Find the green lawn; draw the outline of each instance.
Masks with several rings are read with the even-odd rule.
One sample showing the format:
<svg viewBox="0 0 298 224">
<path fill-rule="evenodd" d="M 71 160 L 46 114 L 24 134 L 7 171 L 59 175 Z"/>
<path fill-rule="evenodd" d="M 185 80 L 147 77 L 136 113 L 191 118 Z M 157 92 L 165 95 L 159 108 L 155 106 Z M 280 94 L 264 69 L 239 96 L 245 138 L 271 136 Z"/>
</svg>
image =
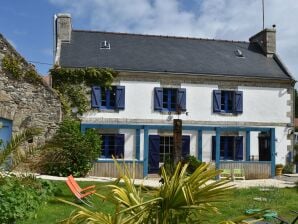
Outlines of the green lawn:
<svg viewBox="0 0 298 224">
<path fill-rule="evenodd" d="M 278 212 L 278 214 L 288 219 L 292 220 L 293 216 L 292 217 L 288 210 L 297 210 L 298 206 L 298 191 L 295 189 L 281 189 L 273 188 L 268 191 L 261 191 L 257 188 L 252 188 L 248 189 L 235 189 L 228 197 L 227 201 L 223 203 L 218 203 L 217 205 L 220 210 L 221 214 L 208 217 L 210 223 L 216 223 L 220 221 L 225 220 L 242 215 L 244 210 L 251 208 L 269 208 Z M 75 208 L 69 205 L 65 204 L 54 199 L 47 202 L 47 204 L 41 207 L 37 213 L 35 218 L 33 219 L 18 222 L 18 224 L 49 224 L 58 222 L 68 217 L 69 215 Z M 63 191 L 56 197 L 65 199 L 69 201 L 75 201 L 65 183 L 66 182 L 56 181 L 57 186 Z M 113 212 L 113 207 L 107 205 L 99 200 L 95 200 L 95 209 L 100 208 L 101 211 L 109 212 Z M 105 183 L 101 183 L 79 182 L 80 185 L 85 186 L 93 184 L 96 184 L 99 193 L 106 194 L 106 190 L 101 187 L 105 185 Z M 254 198 L 267 198 L 266 202 L 255 201 Z"/>
<path fill-rule="evenodd" d="M 76 202 L 72 194 L 64 181 L 55 181 L 55 183 L 60 190 L 61 190 L 56 197 L 49 201 L 43 206 L 40 209 L 37 213 L 35 218 L 29 220 L 23 221 L 18 222 L 18 224 L 49 224 L 56 223 L 68 217 L 73 210 L 75 210 L 75 207 L 61 202 L 56 200 L 56 198 L 60 198 L 72 202 Z M 97 196 L 94 201 L 94 209 L 100 209 L 105 212 L 110 213 L 113 211 L 113 207 L 109 206 L 105 203 L 103 207 L 103 201 L 97 200 Z M 103 194 L 107 193 L 106 189 L 101 188 L 108 183 L 79 182 L 80 186 L 83 187 L 91 185 L 96 185 L 97 192 Z"/>
</svg>

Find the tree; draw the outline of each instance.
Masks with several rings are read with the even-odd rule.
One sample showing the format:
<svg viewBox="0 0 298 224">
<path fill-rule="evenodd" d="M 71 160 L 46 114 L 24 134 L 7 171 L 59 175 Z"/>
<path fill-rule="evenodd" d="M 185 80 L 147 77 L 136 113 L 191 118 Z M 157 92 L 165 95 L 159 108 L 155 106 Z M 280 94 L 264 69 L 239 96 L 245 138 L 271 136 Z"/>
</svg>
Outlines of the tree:
<svg viewBox="0 0 298 224">
<path fill-rule="evenodd" d="M 48 142 L 45 146 L 44 158 L 42 162 L 44 172 L 48 174 L 62 176 L 67 176 L 71 174 L 75 176 L 85 176 L 92 167 L 93 163 L 95 159 L 100 157 L 101 142 L 100 137 L 96 131 L 92 129 L 87 130 L 86 133 L 82 133 L 80 129 L 80 122 L 73 119 L 68 118 L 63 121 L 60 125 L 58 130 L 53 139 Z"/>
</svg>

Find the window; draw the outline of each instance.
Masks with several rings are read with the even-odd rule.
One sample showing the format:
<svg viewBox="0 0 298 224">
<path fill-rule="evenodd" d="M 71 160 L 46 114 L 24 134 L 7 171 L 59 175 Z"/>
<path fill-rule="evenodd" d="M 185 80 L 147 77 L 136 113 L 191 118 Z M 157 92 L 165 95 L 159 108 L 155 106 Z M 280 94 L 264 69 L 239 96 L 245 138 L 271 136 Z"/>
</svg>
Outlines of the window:
<svg viewBox="0 0 298 224">
<path fill-rule="evenodd" d="M 243 136 L 220 136 L 220 160 L 243 160 Z M 216 136 L 212 136 L 212 160 L 215 160 L 216 154 Z"/>
<path fill-rule="evenodd" d="M 110 43 L 109 42 L 105 40 L 106 41 L 102 41 L 100 45 L 100 49 L 110 49 Z"/>
<path fill-rule="evenodd" d="M 112 154 L 115 158 L 123 158 L 124 156 L 124 134 L 102 134 L 102 143 L 101 158 L 112 158 Z"/>
<path fill-rule="evenodd" d="M 116 92 L 116 87 L 114 86 L 110 88 L 112 89 L 107 89 L 101 88 L 101 107 L 104 108 L 109 109 L 113 109 L 115 108 Z"/>
<path fill-rule="evenodd" d="M 231 113 L 238 114 L 243 112 L 243 92 L 241 91 L 232 91 L 218 90 L 214 90 L 213 93 L 213 112 L 218 113 Z"/>
<path fill-rule="evenodd" d="M 182 111 L 186 111 L 186 89 L 184 88 L 164 88 L 156 87 L 154 90 L 154 110 L 159 111 L 174 111 L 178 112 Z"/>
<path fill-rule="evenodd" d="M 158 162 L 163 163 L 168 162 L 170 158 L 170 156 L 173 150 L 173 137 L 171 136 L 161 136 L 160 139 L 160 161 Z"/>
<path fill-rule="evenodd" d="M 148 172 L 151 173 L 158 173 L 160 163 L 164 163 L 166 161 L 173 151 L 173 137 L 171 136 L 149 135 L 149 149 L 148 168 Z M 181 157 L 184 158 L 188 155 L 190 154 L 190 136 L 184 135 L 182 137 L 182 152 Z"/>
<path fill-rule="evenodd" d="M 113 86 L 110 88 L 102 88 L 97 86 L 93 86 L 91 92 L 91 107 L 93 108 L 97 108 L 102 110 L 107 109 L 124 110 L 125 108 L 125 87 L 123 86 Z"/>
</svg>

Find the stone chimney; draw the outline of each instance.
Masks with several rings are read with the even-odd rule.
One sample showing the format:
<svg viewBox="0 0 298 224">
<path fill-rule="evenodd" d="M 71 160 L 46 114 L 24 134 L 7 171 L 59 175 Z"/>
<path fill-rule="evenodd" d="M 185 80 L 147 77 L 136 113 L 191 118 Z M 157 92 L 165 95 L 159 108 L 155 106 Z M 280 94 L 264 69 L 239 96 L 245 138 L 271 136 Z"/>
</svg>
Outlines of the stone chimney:
<svg viewBox="0 0 298 224">
<path fill-rule="evenodd" d="M 276 31 L 273 27 L 273 29 L 269 29 L 267 28 L 265 29 L 251 37 L 249 40 L 252 43 L 257 43 L 262 49 L 266 57 L 273 57 L 273 56 L 276 52 Z"/>
<path fill-rule="evenodd" d="M 71 40 L 72 27 L 71 20 L 71 15 L 67 13 L 60 13 L 54 16 L 54 64 L 59 66 L 60 64 L 60 60 L 61 46 L 62 42 L 70 42 Z"/>
<path fill-rule="evenodd" d="M 56 35 L 56 39 L 57 41 L 60 40 L 63 42 L 67 41 L 68 43 L 71 39 L 71 34 L 72 28 L 71 19 L 71 15 L 67 13 L 60 13 L 56 15 L 55 23 L 56 31 L 55 29 Z"/>
</svg>

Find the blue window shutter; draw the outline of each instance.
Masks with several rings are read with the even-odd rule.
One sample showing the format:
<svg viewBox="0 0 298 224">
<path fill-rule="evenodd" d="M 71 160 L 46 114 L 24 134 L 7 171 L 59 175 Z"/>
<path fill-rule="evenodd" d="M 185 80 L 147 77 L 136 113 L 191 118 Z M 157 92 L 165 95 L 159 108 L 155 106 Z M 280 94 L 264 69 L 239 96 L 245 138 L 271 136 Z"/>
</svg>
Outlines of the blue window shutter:
<svg viewBox="0 0 298 224">
<path fill-rule="evenodd" d="M 155 87 L 154 90 L 154 110 L 162 110 L 163 106 L 163 89 L 159 87 Z"/>
<path fill-rule="evenodd" d="M 95 86 L 93 86 L 91 90 L 91 107 L 94 108 L 100 108 L 101 104 L 101 87 Z"/>
<path fill-rule="evenodd" d="M 125 86 L 117 86 L 116 89 L 116 109 L 119 109 L 124 110 L 125 108 Z"/>
<path fill-rule="evenodd" d="M 216 154 L 216 136 L 212 136 L 212 160 L 216 161 L 215 160 Z"/>
<path fill-rule="evenodd" d="M 160 152 L 160 136 L 158 135 L 149 135 L 149 155 L 148 164 L 149 168 L 148 172 L 151 173 L 157 173 L 159 170 Z"/>
<path fill-rule="evenodd" d="M 184 88 L 179 88 L 177 94 L 178 92 L 177 103 L 178 109 L 180 109 L 182 111 L 186 111 L 186 89 Z"/>
<path fill-rule="evenodd" d="M 243 160 L 243 136 L 236 136 L 235 138 L 236 154 L 236 160 Z"/>
<path fill-rule="evenodd" d="M 119 134 L 115 135 L 115 153 L 116 158 L 124 158 L 124 134 Z"/>
<path fill-rule="evenodd" d="M 241 91 L 235 91 L 235 107 L 234 112 L 237 113 L 243 113 L 243 92 Z"/>
<path fill-rule="evenodd" d="M 221 90 L 213 90 L 213 112 L 220 112 L 221 110 Z"/>
<path fill-rule="evenodd" d="M 182 136 L 182 158 L 186 158 L 190 153 L 190 136 Z"/>
</svg>

